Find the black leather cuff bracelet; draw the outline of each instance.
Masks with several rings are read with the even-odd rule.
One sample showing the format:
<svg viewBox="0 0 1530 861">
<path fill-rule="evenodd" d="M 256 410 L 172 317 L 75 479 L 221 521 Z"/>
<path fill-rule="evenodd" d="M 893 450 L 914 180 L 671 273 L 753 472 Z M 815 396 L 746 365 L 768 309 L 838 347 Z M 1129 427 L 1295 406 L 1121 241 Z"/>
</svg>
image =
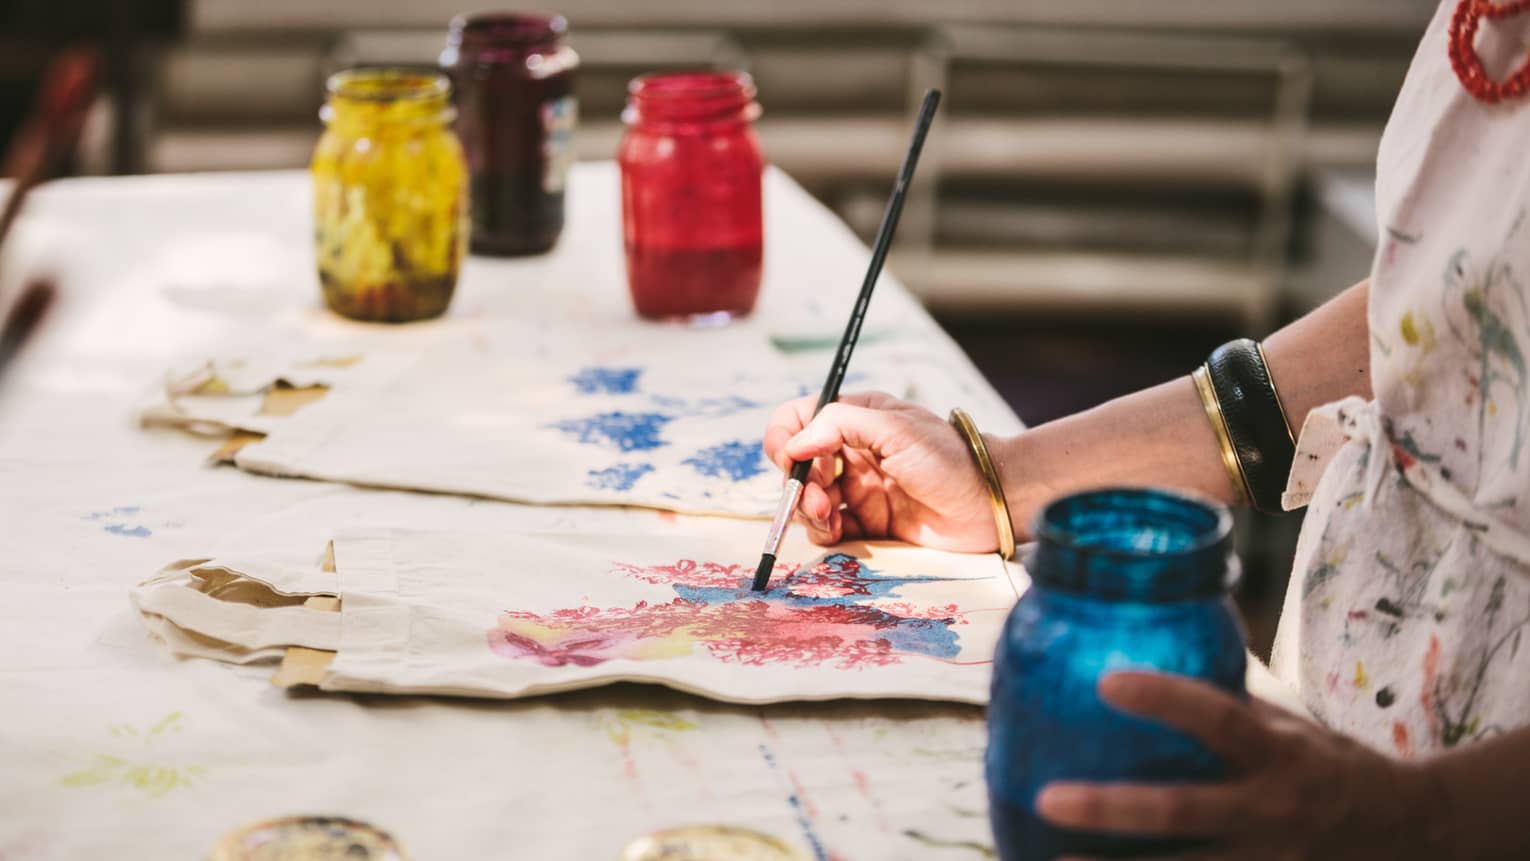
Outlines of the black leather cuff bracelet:
<svg viewBox="0 0 1530 861">
<path fill-rule="evenodd" d="M 1225 344 L 1213 351 L 1206 363 L 1207 373 L 1218 404 L 1252 504 L 1256 509 L 1268 513 L 1282 512 L 1281 498 L 1288 480 L 1295 452 L 1294 436 L 1270 374 L 1260 345 L 1251 339 L 1239 339 Z"/>
</svg>

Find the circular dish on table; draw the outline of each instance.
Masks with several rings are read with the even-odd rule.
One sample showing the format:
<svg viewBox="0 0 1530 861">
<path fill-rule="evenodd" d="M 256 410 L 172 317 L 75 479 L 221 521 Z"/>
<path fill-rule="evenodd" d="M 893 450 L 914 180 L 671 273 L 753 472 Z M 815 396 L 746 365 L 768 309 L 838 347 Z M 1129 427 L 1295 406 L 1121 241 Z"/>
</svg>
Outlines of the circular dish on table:
<svg viewBox="0 0 1530 861">
<path fill-rule="evenodd" d="M 708 825 L 683 827 L 656 832 L 636 839 L 625 847 L 618 861 L 805 861 L 805 856 L 780 839 L 759 832 L 737 827 Z"/>
<path fill-rule="evenodd" d="M 332 859 L 350 861 L 407 861 L 403 851 L 389 834 L 366 823 L 340 817 L 294 816 L 263 821 L 229 832 L 217 845 L 210 857 L 210 861 L 328 861 Z"/>
</svg>

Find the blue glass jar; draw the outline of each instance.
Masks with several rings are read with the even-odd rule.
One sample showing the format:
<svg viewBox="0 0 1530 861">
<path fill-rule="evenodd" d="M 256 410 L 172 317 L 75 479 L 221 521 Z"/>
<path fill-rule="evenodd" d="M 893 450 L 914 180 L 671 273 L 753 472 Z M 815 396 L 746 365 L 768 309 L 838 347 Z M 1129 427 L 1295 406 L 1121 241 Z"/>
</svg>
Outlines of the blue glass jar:
<svg viewBox="0 0 1530 861">
<path fill-rule="evenodd" d="M 1240 570 L 1232 553 L 1231 517 L 1225 508 L 1171 492 L 1145 489 L 1087 491 L 1049 504 L 1037 521 L 1037 543 L 1026 563 L 1033 584 L 1011 612 L 996 652 L 988 719 L 989 741 L 986 763 L 991 818 L 1001 859 L 1016 861 L 1079 855 L 1094 857 L 1141 857 L 1185 848 L 1185 844 L 1160 839 L 1087 833 L 1054 828 L 1036 817 L 1033 804 L 1040 789 L 1053 780 L 1180 782 L 1214 780 L 1226 776 L 1220 759 L 1180 732 L 1114 710 L 1099 700 L 1096 687 L 1103 674 L 1126 669 L 1154 670 L 1197 678 L 1244 696 L 1245 636 L 1228 596 Z"/>
</svg>

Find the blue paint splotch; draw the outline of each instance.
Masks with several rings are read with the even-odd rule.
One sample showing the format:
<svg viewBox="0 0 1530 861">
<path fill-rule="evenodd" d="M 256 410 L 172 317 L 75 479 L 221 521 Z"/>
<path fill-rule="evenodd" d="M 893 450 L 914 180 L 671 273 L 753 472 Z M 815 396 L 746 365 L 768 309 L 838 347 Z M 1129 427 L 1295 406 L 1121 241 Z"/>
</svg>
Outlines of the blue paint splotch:
<svg viewBox="0 0 1530 861">
<path fill-rule="evenodd" d="M 655 405 L 677 415 L 689 417 L 719 418 L 732 416 L 739 413 L 764 407 L 767 404 L 736 395 L 692 399 L 665 395 L 653 395 L 652 400 Z"/>
<path fill-rule="evenodd" d="M 120 506 L 109 510 L 94 512 L 84 516 L 82 519 L 90 521 L 98 521 L 106 519 L 117 518 L 135 515 L 141 512 L 141 506 Z"/>
<path fill-rule="evenodd" d="M 700 585 L 672 582 L 671 587 L 678 597 L 695 606 L 710 607 L 745 601 L 762 601 L 811 616 L 814 620 L 832 625 L 867 625 L 876 630 L 878 639 L 885 641 L 893 653 L 921 655 L 939 659 L 955 659 L 961 652 L 960 637 L 954 629 L 959 620 L 953 606 L 951 615 L 906 616 L 872 604 L 874 600 L 900 597 L 897 591 L 903 585 L 945 582 L 951 578 L 924 576 L 888 576 L 863 564 L 856 556 L 833 552 L 814 565 L 800 568 L 783 577 L 773 577 L 771 587 L 756 593 L 746 578 L 739 582 Z M 779 618 L 771 623 L 782 627 Z"/>
<path fill-rule="evenodd" d="M 583 368 L 568 379 L 580 395 L 611 394 L 630 394 L 637 391 L 639 379 L 642 372 L 642 368 L 596 367 Z"/>
<path fill-rule="evenodd" d="M 612 411 L 580 419 L 569 419 L 549 425 L 582 444 L 608 446 L 623 452 L 651 450 L 668 444 L 659 437 L 663 427 L 673 420 L 672 416 L 659 413 L 631 413 L 623 411 Z"/>
<path fill-rule="evenodd" d="M 741 482 L 766 472 L 769 466 L 764 457 L 761 440 L 736 440 L 703 449 L 692 457 L 685 459 L 682 463 L 693 468 L 700 474 L 710 477 L 725 477 L 735 482 Z"/>
<path fill-rule="evenodd" d="M 587 474 L 587 485 L 599 490 L 622 491 L 630 490 L 641 477 L 654 471 L 654 465 L 647 463 L 620 463 L 604 469 L 590 470 Z"/>
<path fill-rule="evenodd" d="M 108 510 L 93 512 L 82 517 L 86 521 L 100 523 L 103 531 L 109 534 L 126 537 L 145 538 L 152 536 L 152 531 L 143 525 L 129 525 L 125 520 L 139 514 L 143 510 L 139 505 L 114 507 Z"/>
</svg>

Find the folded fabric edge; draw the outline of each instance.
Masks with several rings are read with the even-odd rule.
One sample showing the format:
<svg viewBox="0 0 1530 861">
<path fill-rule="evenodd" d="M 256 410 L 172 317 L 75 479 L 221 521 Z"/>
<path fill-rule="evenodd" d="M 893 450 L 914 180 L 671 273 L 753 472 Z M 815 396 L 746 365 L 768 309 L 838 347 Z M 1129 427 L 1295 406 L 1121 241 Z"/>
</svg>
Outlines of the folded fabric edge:
<svg viewBox="0 0 1530 861">
<path fill-rule="evenodd" d="M 182 628 L 164 616 L 142 611 L 140 617 L 151 638 L 162 642 L 172 654 L 180 658 L 199 658 L 239 665 L 273 662 L 282 657 L 284 650 L 280 647 L 269 647 L 250 649 L 210 637 Z"/>
<path fill-rule="evenodd" d="M 284 599 L 301 596 L 276 594 L 269 583 L 230 568 L 205 564 L 210 560 L 183 560 L 167 567 L 130 590 L 129 599 L 151 631 L 150 617 L 159 617 L 184 632 L 243 651 L 235 654 L 268 650 L 269 657 L 280 657 L 286 647 L 295 645 L 322 649 L 338 647 L 340 619 L 333 613 L 277 602 L 266 607 L 257 602 L 222 600 L 198 587 L 199 573 L 224 572 L 234 575 L 232 581 L 217 584 L 216 591 L 227 593 L 231 586 L 253 586 L 272 597 Z M 218 657 L 227 649 L 214 649 L 211 654 L 197 653 L 201 656 Z M 174 651 L 182 640 L 164 637 Z"/>
</svg>

